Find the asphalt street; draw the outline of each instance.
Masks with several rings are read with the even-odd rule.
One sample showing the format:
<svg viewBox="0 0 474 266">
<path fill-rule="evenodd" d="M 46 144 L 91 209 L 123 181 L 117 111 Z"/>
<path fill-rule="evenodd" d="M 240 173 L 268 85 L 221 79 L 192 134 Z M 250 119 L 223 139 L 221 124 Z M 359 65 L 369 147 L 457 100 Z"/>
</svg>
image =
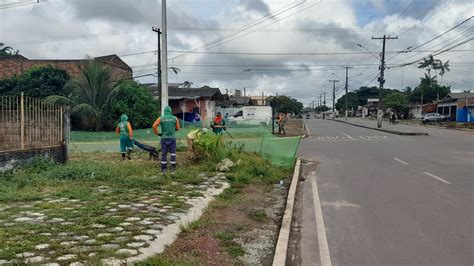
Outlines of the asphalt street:
<svg viewBox="0 0 474 266">
<path fill-rule="evenodd" d="M 294 260 L 295 264 L 310 265 L 346 265 L 350 264 L 371 265 L 474 265 L 473 255 L 474 247 L 473 197 L 474 171 L 474 134 L 460 131 L 426 128 L 430 136 L 401 136 L 353 126 L 330 120 L 310 119 L 307 123 L 311 136 L 303 140 L 298 151 L 300 157 L 304 159 L 302 174 L 305 179 L 299 184 L 300 199 L 297 222 L 301 231 L 299 242 L 298 259 Z"/>
</svg>

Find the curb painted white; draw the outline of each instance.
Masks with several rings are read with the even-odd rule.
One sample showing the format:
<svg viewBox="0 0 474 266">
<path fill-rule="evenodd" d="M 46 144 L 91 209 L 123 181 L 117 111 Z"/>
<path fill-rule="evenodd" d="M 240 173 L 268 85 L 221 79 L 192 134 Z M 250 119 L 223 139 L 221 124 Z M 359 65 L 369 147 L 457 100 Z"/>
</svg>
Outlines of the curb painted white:
<svg viewBox="0 0 474 266">
<path fill-rule="evenodd" d="M 286 203 L 286 207 L 282 221 L 274 256 L 273 261 L 273 266 L 282 266 L 286 265 L 287 252 L 289 241 L 291 224 L 293 213 L 296 190 L 298 183 L 300 171 L 301 161 L 298 157 L 296 164 Z"/>
</svg>

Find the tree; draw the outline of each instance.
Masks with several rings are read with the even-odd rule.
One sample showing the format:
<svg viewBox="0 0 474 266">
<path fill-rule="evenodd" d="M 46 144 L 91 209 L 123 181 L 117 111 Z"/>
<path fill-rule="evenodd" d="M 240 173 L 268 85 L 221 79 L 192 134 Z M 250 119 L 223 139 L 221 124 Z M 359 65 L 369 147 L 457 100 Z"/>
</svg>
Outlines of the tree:
<svg viewBox="0 0 474 266">
<path fill-rule="evenodd" d="M 360 104 L 357 92 L 356 91 L 354 92 L 348 92 L 348 110 L 355 109 L 353 110 L 357 110 L 358 106 L 363 104 Z M 336 103 L 335 108 L 340 111 L 340 112 L 345 111 L 345 103 L 346 95 L 343 95 L 342 97 L 338 99 Z M 366 99 L 365 102 L 364 104 L 366 104 Z"/>
<path fill-rule="evenodd" d="M 394 109 L 396 113 L 404 112 L 407 107 L 408 101 L 407 95 L 401 92 L 393 92 L 385 97 L 384 100 L 384 105 L 388 108 Z"/>
<path fill-rule="evenodd" d="M 447 94 L 451 92 L 450 86 L 442 86 L 438 84 L 436 80 L 430 79 L 428 75 L 421 79 L 420 84 L 413 90 L 409 98 L 409 103 L 421 103 L 421 97 L 423 93 L 423 103 L 427 103 L 431 102 L 435 100 L 444 98 Z"/>
<path fill-rule="evenodd" d="M 147 89 L 147 88 L 134 81 L 122 81 L 117 85 L 118 91 L 109 101 L 105 110 L 106 117 L 104 123 L 107 129 L 114 128 L 118 117 L 123 114 L 127 114 L 131 123 L 134 128 L 150 128 L 153 122 L 159 115 L 160 105 L 158 101 L 154 99 Z"/>
<path fill-rule="evenodd" d="M 34 67 L 28 70 L 19 76 L 12 77 L 12 78 L 0 80 L 0 95 L 18 95 L 23 92 L 25 95 L 39 98 L 43 98 L 52 95 L 68 96 L 70 92 L 65 86 L 70 77 L 67 71 L 49 66 L 41 66 L 37 67 Z"/>
<path fill-rule="evenodd" d="M 47 102 L 73 106 L 72 113 L 76 114 L 80 117 L 87 117 L 93 119 L 94 127 L 96 131 L 100 131 L 104 125 L 103 121 L 107 104 L 112 97 L 118 92 L 119 88 L 113 83 L 110 69 L 91 59 L 85 66 L 80 68 L 80 72 L 78 77 L 68 82 L 67 87 L 73 91 L 73 95 L 66 97 L 59 95 L 55 95 L 47 97 Z"/>
<path fill-rule="evenodd" d="M 302 113 L 303 108 L 303 104 L 302 103 L 297 101 L 297 100 L 287 96 L 273 96 L 266 100 L 272 105 L 270 106 L 274 106 L 276 112 L 289 113 L 299 114 Z"/>
</svg>

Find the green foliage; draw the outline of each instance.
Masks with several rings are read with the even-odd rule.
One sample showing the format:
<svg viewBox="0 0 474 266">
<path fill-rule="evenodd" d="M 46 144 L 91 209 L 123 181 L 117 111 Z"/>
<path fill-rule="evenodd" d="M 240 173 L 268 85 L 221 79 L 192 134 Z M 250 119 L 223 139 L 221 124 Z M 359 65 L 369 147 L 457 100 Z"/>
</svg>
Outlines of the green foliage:
<svg viewBox="0 0 474 266">
<path fill-rule="evenodd" d="M 348 108 L 350 110 L 352 109 L 357 110 L 357 106 L 363 106 L 367 104 L 367 99 L 372 98 L 379 98 L 379 88 L 374 86 L 375 87 L 367 87 L 363 86 L 356 90 L 347 94 L 349 95 Z M 345 95 L 337 100 L 335 108 L 341 111 L 345 109 Z M 384 97 L 397 90 L 388 89 L 384 89 L 383 92 Z"/>
<path fill-rule="evenodd" d="M 27 96 L 42 98 L 52 95 L 68 96 L 70 94 L 70 90 L 65 86 L 70 77 L 66 70 L 55 68 L 50 65 L 46 66 L 34 67 L 26 71 L 21 75 L 17 77 L 13 77 L 9 79 L 4 79 L 0 80 L 0 95 L 18 95 L 22 92 Z"/>
<path fill-rule="evenodd" d="M 359 101 L 358 97 L 357 92 L 348 92 L 347 96 L 348 98 L 348 110 L 355 109 L 353 110 L 357 110 L 358 104 L 359 106 Z M 337 100 L 335 107 L 336 109 L 342 111 L 340 110 L 345 110 L 345 107 L 346 95 L 343 95 L 342 97 Z"/>
<path fill-rule="evenodd" d="M 408 103 L 408 99 L 406 95 L 404 93 L 398 92 L 393 92 L 385 97 L 384 100 L 384 106 L 388 108 L 394 109 L 397 113 L 404 111 L 406 108 Z"/>
<path fill-rule="evenodd" d="M 233 159 L 237 157 L 240 152 L 242 148 L 235 146 L 230 143 L 224 143 L 222 139 L 224 137 L 220 134 L 207 133 L 199 135 L 197 142 L 195 142 L 196 148 L 200 158 L 213 162 L 219 162 L 226 158 Z"/>
<path fill-rule="evenodd" d="M 106 127 L 110 129 L 114 127 L 120 115 L 127 114 L 130 122 L 134 128 L 151 128 L 153 121 L 159 116 L 160 105 L 158 101 L 154 99 L 145 87 L 134 81 L 122 81 L 117 85 L 118 90 L 115 96 L 110 99 L 104 111 L 106 115 L 104 123 Z"/>
<path fill-rule="evenodd" d="M 73 94 L 68 98 L 55 95 L 47 98 L 47 102 L 60 104 L 68 99 L 73 102 L 74 102 L 72 112 L 73 118 L 80 119 L 83 128 L 90 129 L 91 127 L 98 131 L 102 129 L 104 125 L 104 120 L 107 104 L 111 98 L 115 96 L 118 91 L 118 87 L 116 87 L 112 79 L 111 70 L 107 67 L 94 60 L 90 60 L 85 67 L 81 68 L 79 76 L 74 79 L 69 81 L 66 85 L 68 89 L 72 90 Z M 93 124 L 85 124 L 86 120 L 92 120 Z M 78 123 L 73 123 L 73 125 Z"/>
<path fill-rule="evenodd" d="M 421 103 L 421 96 L 423 92 L 423 103 L 429 103 L 437 99 L 439 94 L 439 99 L 441 99 L 448 95 L 451 91 L 451 86 L 443 86 L 439 85 L 436 79 L 430 77 L 426 75 L 421 80 L 420 84 L 414 89 L 410 95 L 409 102 L 414 103 Z"/>
<path fill-rule="evenodd" d="M 303 104 L 302 103 L 297 101 L 297 100 L 287 96 L 272 96 L 267 99 L 267 100 L 270 104 L 270 105 L 275 107 L 275 112 L 290 113 L 298 114 L 302 113 L 303 108 Z"/>
</svg>

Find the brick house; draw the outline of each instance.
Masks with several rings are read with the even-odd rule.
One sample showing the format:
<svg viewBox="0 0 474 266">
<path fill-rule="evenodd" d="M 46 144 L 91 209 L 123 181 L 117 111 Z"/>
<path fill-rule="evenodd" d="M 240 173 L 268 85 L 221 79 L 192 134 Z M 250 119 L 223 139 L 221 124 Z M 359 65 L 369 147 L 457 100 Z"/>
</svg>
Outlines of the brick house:
<svg viewBox="0 0 474 266">
<path fill-rule="evenodd" d="M 178 84 L 169 84 L 168 88 L 169 106 L 172 108 L 173 114 L 179 113 L 183 111 L 197 113 L 199 114 L 204 125 L 208 125 L 213 118 L 216 112 L 216 102 L 223 101 L 225 97 L 220 91 L 219 88 L 213 88 L 206 86 L 199 88 L 183 88 L 178 86 Z M 158 91 L 156 83 L 143 84 L 147 86 L 152 96 L 158 99 Z"/>
<path fill-rule="evenodd" d="M 437 113 L 450 117 L 450 121 L 463 122 L 474 122 L 474 93 L 450 93 L 437 104 Z"/>
<path fill-rule="evenodd" d="M 74 59 L 58 60 L 29 59 L 20 55 L 11 57 L 5 58 L 0 58 L 0 78 L 10 78 L 16 75 L 18 76 L 27 70 L 37 66 L 46 66 L 50 65 L 54 67 L 66 70 L 72 78 L 79 75 L 81 67 L 85 65 L 89 59 L 82 59 L 76 60 Z M 132 68 L 120 59 L 116 54 L 93 58 L 95 60 L 110 68 L 112 72 L 112 76 L 113 80 L 132 79 Z"/>
</svg>

